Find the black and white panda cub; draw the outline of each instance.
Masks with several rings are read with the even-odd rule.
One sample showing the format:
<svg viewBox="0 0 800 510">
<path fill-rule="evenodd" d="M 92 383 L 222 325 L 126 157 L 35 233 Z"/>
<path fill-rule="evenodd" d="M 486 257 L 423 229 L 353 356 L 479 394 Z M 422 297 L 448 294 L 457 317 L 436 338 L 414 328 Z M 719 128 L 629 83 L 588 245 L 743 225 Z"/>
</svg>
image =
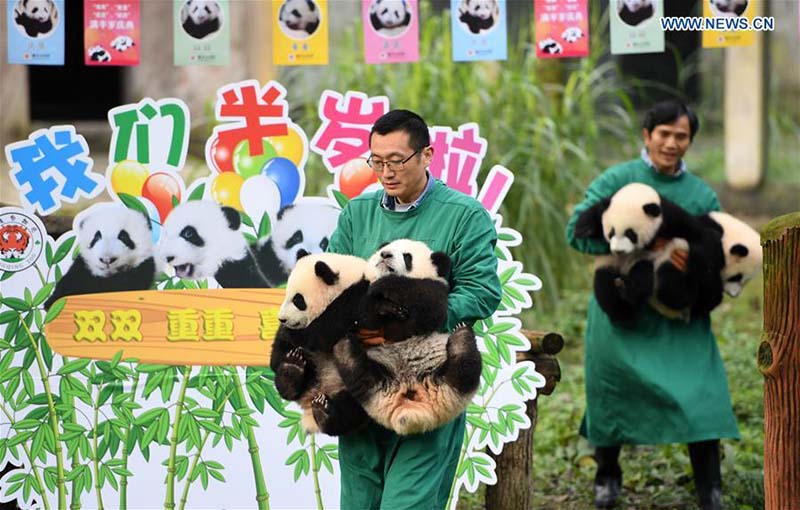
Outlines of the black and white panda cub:
<svg viewBox="0 0 800 510">
<path fill-rule="evenodd" d="M 761 270 L 763 255 L 759 233 L 742 221 L 726 213 L 720 212 L 712 212 L 700 218 L 707 225 L 721 234 L 725 263 L 720 276 L 725 293 L 733 297 L 738 296 L 746 283 Z"/>
<path fill-rule="evenodd" d="M 364 316 L 360 325 L 369 328 L 383 329 L 385 343 L 365 350 L 356 335 L 352 334 L 334 347 L 337 368 L 348 390 L 358 401 L 373 420 L 401 435 L 421 433 L 435 429 L 453 419 L 465 409 L 478 387 L 481 373 L 481 357 L 472 327 L 460 324 L 451 334 L 439 332 L 447 320 L 447 301 L 450 261 L 446 254 L 432 251 L 425 243 L 402 239 L 382 247 L 368 260 L 366 275 L 372 282 L 363 303 Z"/>
<path fill-rule="evenodd" d="M 302 424 L 310 432 L 320 431 L 329 435 L 339 435 L 354 431 L 367 422 L 368 418 L 361 406 L 347 391 L 334 363 L 332 352 L 334 345 L 355 329 L 359 304 L 366 293 L 369 283 L 364 277 L 365 261 L 358 257 L 328 253 L 303 256 L 299 259 L 287 282 L 286 297 L 279 311 L 280 325 L 272 347 L 270 365 L 275 374 L 275 385 L 280 395 L 285 399 L 298 402 L 303 410 Z"/>
<path fill-rule="evenodd" d="M 218 3 L 212 0 L 188 0 L 181 9 L 181 20 L 183 29 L 187 34 L 196 39 L 202 39 L 220 29 L 220 17 L 221 9 Z"/>
<path fill-rule="evenodd" d="M 471 33 L 478 34 L 484 30 L 489 30 L 495 24 L 495 19 L 499 14 L 499 7 L 496 0 L 463 0 L 459 7 L 459 21 L 467 25 Z"/>
<path fill-rule="evenodd" d="M 56 285 L 53 293 L 45 303 L 45 309 L 49 309 L 56 300 L 65 296 L 94 293 L 141 290 L 148 290 L 154 282 L 156 271 L 149 219 L 144 214 L 132 210 L 121 204 L 103 204 L 91 208 L 83 215 L 76 216 L 74 228 L 80 248 L 80 253 L 68 270 Z"/>
<path fill-rule="evenodd" d="M 176 276 L 183 278 L 198 279 L 214 277 L 221 286 L 227 288 L 267 288 L 271 286 L 269 282 L 259 269 L 256 257 L 243 234 L 239 230 L 241 215 L 234 209 L 211 201 L 197 200 L 181 204 L 171 212 L 164 223 L 158 247 L 158 255 L 161 260 L 174 268 Z"/>
<path fill-rule="evenodd" d="M 720 236 L 675 204 L 663 198 L 652 187 L 639 183 L 630 183 L 583 212 L 577 221 L 574 233 L 576 238 L 604 239 L 609 243 L 612 254 L 598 257 L 595 263 L 594 290 L 597 302 L 615 324 L 630 327 L 635 321 L 639 307 L 649 301 L 659 312 L 674 318 L 705 314 L 718 305 L 722 297 L 722 291 L 718 276 L 723 264 Z M 678 250 L 687 251 L 685 269 L 675 264 Z"/>
<path fill-rule="evenodd" d="M 620 19 L 628 25 L 632 26 L 636 26 L 653 16 L 654 10 L 651 0 L 618 0 L 618 14 Z"/>
<path fill-rule="evenodd" d="M 14 21 L 24 29 L 27 35 L 34 38 L 39 36 L 48 34 L 53 28 L 58 15 L 54 2 L 51 0 L 20 0 L 14 10 Z"/>
</svg>

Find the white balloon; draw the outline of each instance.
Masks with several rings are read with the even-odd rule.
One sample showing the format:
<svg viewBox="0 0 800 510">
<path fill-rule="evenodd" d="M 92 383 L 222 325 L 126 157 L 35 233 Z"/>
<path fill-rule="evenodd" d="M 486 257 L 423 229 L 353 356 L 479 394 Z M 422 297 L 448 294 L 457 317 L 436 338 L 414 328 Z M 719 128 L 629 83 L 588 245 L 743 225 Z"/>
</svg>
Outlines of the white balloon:
<svg viewBox="0 0 800 510">
<path fill-rule="evenodd" d="M 274 225 L 281 202 L 280 192 L 275 182 L 263 174 L 260 174 L 246 179 L 242 185 L 240 192 L 240 202 L 245 212 L 252 220 L 257 227 L 265 213 L 269 214 L 271 222 Z"/>
</svg>

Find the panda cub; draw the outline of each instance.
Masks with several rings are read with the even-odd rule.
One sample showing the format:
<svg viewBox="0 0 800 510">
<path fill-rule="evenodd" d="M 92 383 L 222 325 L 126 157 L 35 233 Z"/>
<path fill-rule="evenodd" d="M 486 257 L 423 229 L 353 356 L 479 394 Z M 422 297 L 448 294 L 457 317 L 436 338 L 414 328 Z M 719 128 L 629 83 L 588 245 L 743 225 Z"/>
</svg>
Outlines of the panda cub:
<svg viewBox="0 0 800 510">
<path fill-rule="evenodd" d="M 89 208 L 85 214 L 76 217 L 74 228 L 80 248 L 80 255 L 75 259 L 67 272 L 57 283 L 53 293 L 45 303 L 45 309 L 49 309 L 56 300 L 65 296 L 94 293 L 141 290 L 149 290 L 155 279 L 156 273 L 149 219 L 141 213 L 132 210 L 121 204 L 104 204 Z"/>
<path fill-rule="evenodd" d="M 179 278 L 200 279 L 214 277 L 221 286 L 227 288 L 267 288 L 271 285 L 259 268 L 256 257 L 239 229 L 241 221 L 240 214 L 233 208 L 220 205 L 212 201 L 196 200 L 181 204 L 171 211 L 164 224 L 158 246 L 159 257 L 164 263 L 172 266 Z"/>
<path fill-rule="evenodd" d="M 374 30 L 386 36 L 396 36 L 403 32 L 410 23 L 411 19 L 411 13 L 405 0 L 374 0 L 370 6 L 370 22 Z"/>
<path fill-rule="evenodd" d="M 292 31 L 299 32 L 301 37 L 308 37 L 316 31 L 320 23 L 320 15 L 314 0 L 285 0 L 281 6 L 279 12 L 279 22 Z"/>
<path fill-rule="evenodd" d="M 366 275 L 372 282 L 363 303 L 364 316 L 360 326 L 382 329 L 385 343 L 365 350 L 356 335 L 352 334 L 333 347 L 336 365 L 347 388 L 373 420 L 401 435 L 421 433 L 435 429 L 451 420 L 464 410 L 478 388 L 481 371 L 481 357 L 472 327 L 460 324 L 451 334 L 438 332 L 446 323 L 448 284 L 450 261 L 445 253 L 431 251 L 425 243 L 403 239 L 395 241 L 381 248 L 368 260 Z"/>
<path fill-rule="evenodd" d="M 471 33 L 476 34 L 491 29 L 494 25 L 495 19 L 499 14 L 499 7 L 496 0 L 463 0 L 460 5 L 459 10 L 459 21 L 467 25 Z"/>
<path fill-rule="evenodd" d="M 744 285 L 761 270 L 763 255 L 759 233 L 742 221 L 726 213 L 714 211 L 700 218 L 706 225 L 720 233 L 725 262 L 720 277 L 725 293 L 733 297 L 738 296 L 742 290 Z"/>
<path fill-rule="evenodd" d="M 618 16 L 623 22 L 630 26 L 637 26 L 644 21 L 652 17 L 654 12 L 653 6 L 651 0 L 618 0 Z"/>
<path fill-rule="evenodd" d="M 39 36 L 48 34 L 54 27 L 58 14 L 53 0 L 20 0 L 14 10 L 14 21 L 23 28 L 28 36 L 35 38 Z"/>
<path fill-rule="evenodd" d="M 723 265 L 720 236 L 675 204 L 663 198 L 652 187 L 639 183 L 631 183 L 618 190 L 613 196 L 605 198 L 581 214 L 576 224 L 574 234 L 576 238 L 604 239 L 609 243 L 611 255 L 597 257 L 595 264 L 594 291 L 597 302 L 615 324 L 628 327 L 634 324 L 639 307 L 649 301 L 665 315 L 686 318 L 690 312 L 696 315 L 707 313 L 719 303 L 722 297 L 718 274 Z M 687 252 L 686 268 L 676 266 L 680 249 Z"/>
<path fill-rule="evenodd" d="M 547 38 L 539 42 L 539 48 L 543 53 L 548 54 L 559 54 L 563 53 L 563 48 L 558 42 L 551 38 Z"/>
<path fill-rule="evenodd" d="M 181 10 L 181 21 L 183 29 L 187 34 L 196 39 L 202 39 L 220 29 L 220 19 L 221 9 L 219 5 L 216 1 L 200 0 L 187 0 Z"/>
<path fill-rule="evenodd" d="M 110 54 L 101 46 L 97 45 L 89 48 L 88 53 L 91 61 L 104 62 L 110 62 L 112 58 Z"/>
<path fill-rule="evenodd" d="M 365 261 L 358 257 L 328 253 L 305 256 L 299 259 L 287 282 L 286 296 L 278 315 L 280 325 L 272 347 L 270 366 L 274 372 L 276 389 L 284 399 L 298 402 L 303 410 L 302 424 L 310 432 L 322 432 L 329 435 L 339 435 L 354 431 L 367 422 L 368 418 L 361 406 L 347 391 L 335 365 L 332 353 L 333 346 L 355 328 L 360 301 L 366 293 L 369 283 L 364 277 Z"/>
</svg>

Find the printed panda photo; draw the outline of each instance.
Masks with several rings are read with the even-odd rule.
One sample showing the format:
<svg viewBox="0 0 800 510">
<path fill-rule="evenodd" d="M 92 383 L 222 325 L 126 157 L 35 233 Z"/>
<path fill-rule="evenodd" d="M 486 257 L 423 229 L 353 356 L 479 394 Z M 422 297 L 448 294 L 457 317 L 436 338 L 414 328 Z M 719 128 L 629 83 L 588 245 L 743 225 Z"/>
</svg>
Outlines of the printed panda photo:
<svg viewBox="0 0 800 510">
<path fill-rule="evenodd" d="M 191 37 L 200 40 L 212 37 L 219 32 L 224 22 L 222 10 L 218 2 L 205 0 L 186 0 L 181 9 L 180 14 L 181 25 L 185 33 Z"/>
<path fill-rule="evenodd" d="M 279 9 L 278 24 L 282 32 L 289 37 L 293 39 L 306 39 L 312 36 L 317 30 L 321 22 L 321 14 L 320 9 L 314 0 L 285 0 Z"/>
<path fill-rule="evenodd" d="M 98 45 L 89 48 L 87 52 L 91 61 L 97 62 L 101 62 L 106 63 L 111 61 L 111 56 L 102 46 Z"/>
<path fill-rule="evenodd" d="M 653 0 L 617 0 L 617 13 L 620 20 L 627 25 L 632 26 L 637 26 L 653 17 L 654 11 Z"/>
<path fill-rule="evenodd" d="M 28 37 L 35 38 L 42 38 L 47 37 L 53 33 L 59 21 L 59 13 L 53 0 L 19 0 L 14 8 L 13 17 L 19 31 Z"/>
<path fill-rule="evenodd" d="M 374 31 L 379 35 L 383 37 L 398 37 L 404 34 L 407 30 L 411 23 L 412 17 L 412 12 L 406 0 L 372 0 L 369 7 L 370 23 Z"/>
<path fill-rule="evenodd" d="M 463 29 L 469 33 L 475 35 L 483 34 L 492 30 L 497 24 L 500 14 L 500 4 L 495 0 L 462 0 L 459 6 L 458 17 Z"/>
<path fill-rule="evenodd" d="M 545 54 L 559 54 L 563 53 L 563 48 L 560 43 L 551 38 L 546 38 L 538 43 L 538 46 L 541 52 Z"/>
<path fill-rule="evenodd" d="M 717 17 L 737 17 L 743 15 L 747 8 L 749 1 L 747 0 L 709 0 L 712 13 Z"/>
</svg>

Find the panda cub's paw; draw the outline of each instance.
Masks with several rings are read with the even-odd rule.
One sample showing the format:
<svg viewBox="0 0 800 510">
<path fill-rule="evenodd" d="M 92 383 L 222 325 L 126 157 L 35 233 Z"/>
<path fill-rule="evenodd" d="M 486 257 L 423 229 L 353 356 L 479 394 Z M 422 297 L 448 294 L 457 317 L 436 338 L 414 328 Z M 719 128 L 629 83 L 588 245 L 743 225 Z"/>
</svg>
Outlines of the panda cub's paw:
<svg viewBox="0 0 800 510">
<path fill-rule="evenodd" d="M 288 352 L 283 363 L 294 366 L 300 369 L 301 371 L 305 368 L 306 362 L 301 349 L 297 347 L 295 347 Z"/>
<path fill-rule="evenodd" d="M 457 326 L 449 336 L 446 349 L 447 351 L 448 359 L 461 356 L 471 352 L 477 350 L 476 339 L 474 332 L 472 328 L 462 323 Z"/>
<path fill-rule="evenodd" d="M 324 393 L 319 393 L 312 399 L 311 404 L 313 409 L 324 411 L 326 414 L 329 410 L 330 406 L 328 397 Z"/>
<path fill-rule="evenodd" d="M 409 313 L 407 309 L 401 305 L 388 301 L 383 302 L 377 307 L 378 315 L 382 317 L 387 317 L 399 320 L 405 320 L 409 317 Z"/>
</svg>

